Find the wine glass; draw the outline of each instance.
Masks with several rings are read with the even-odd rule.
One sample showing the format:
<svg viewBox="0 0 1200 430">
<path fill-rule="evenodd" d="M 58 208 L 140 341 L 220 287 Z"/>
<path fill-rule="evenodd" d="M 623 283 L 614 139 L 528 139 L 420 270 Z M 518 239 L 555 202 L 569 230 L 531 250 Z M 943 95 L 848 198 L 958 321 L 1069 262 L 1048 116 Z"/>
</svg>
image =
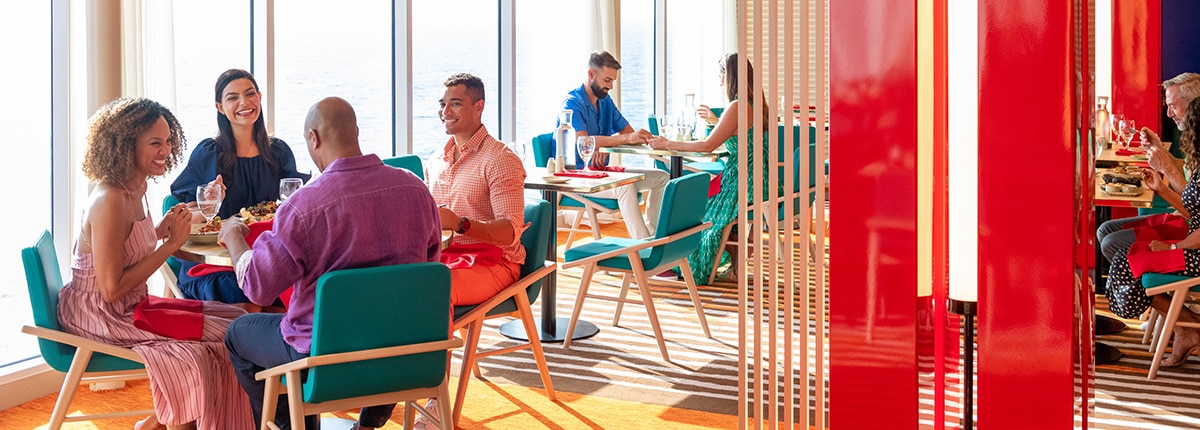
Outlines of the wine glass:
<svg viewBox="0 0 1200 430">
<path fill-rule="evenodd" d="M 302 182 L 300 178 L 281 178 L 279 188 L 280 202 L 286 201 L 286 200 L 301 188 Z"/>
<path fill-rule="evenodd" d="M 1122 142 L 1122 149 L 1128 149 L 1133 138 L 1138 132 L 1138 130 L 1133 119 L 1121 119 L 1119 122 L 1120 137 Z"/>
<path fill-rule="evenodd" d="M 590 170 L 591 160 L 595 150 L 595 138 L 592 136 L 581 136 L 577 138 L 577 145 L 580 156 L 583 158 L 584 164 L 584 170 Z"/>
<path fill-rule="evenodd" d="M 201 213 L 205 218 L 207 222 L 211 222 L 214 217 L 218 214 L 224 198 L 224 189 L 222 185 L 218 184 L 206 184 L 197 187 L 197 205 Z"/>
</svg>

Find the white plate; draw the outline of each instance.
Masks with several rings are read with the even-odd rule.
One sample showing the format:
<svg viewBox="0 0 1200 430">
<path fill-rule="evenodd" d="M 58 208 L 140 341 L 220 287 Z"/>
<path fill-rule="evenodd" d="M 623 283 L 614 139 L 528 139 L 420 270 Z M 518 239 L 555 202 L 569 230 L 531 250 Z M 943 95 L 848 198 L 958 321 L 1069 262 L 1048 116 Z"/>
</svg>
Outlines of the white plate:
<svg viewBox="0 0 1200 430">
<path fill-rule="evenodd" d="M 1121 197 L 1135 197 L 1140 195 L 1144 192 L 1144 188 L 1140 187 L 1136 191 L 1132 192 L 1110 192 L 1102 188 L 1101 187 L 1101 192 L 1106 195 L 1110 196 Z"/>
<path fill-rule="evenodd" d="M 551 175 L 542 177 L 544 182 L 552 184 L 562 184 L 568 182 L 571 178 Z"/>
</svg>

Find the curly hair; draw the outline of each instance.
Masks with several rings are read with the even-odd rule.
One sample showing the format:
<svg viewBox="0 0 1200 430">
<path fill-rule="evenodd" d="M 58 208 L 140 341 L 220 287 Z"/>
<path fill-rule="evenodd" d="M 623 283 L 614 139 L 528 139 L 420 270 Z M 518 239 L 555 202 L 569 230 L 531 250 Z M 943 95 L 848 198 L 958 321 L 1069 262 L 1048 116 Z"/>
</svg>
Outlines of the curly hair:
<svg viewBox="0 0 1200 430">
<path fill-rule="evenodd" d="M 83 172 L 88 179 L 98 182 L 120 183 L 130 178 L 136 168 L 135 152 L 138 137 L 153 127 L 160 117 L 167 122 L 171 134 L 167 141 L 171 146 L 171 152 L 166 161 L 166 168 L 168 172 L 181 162 L 184 149 L 184 135 L 180 124 L 174 115 L 166 108 L 155 101 L 143 98 L 118 98 L 98 109 L 89 120 L 89 129 L 87 137 L 87 148 L 83 162 Z"/>
<path fill-rule="evenodd" d="M 1185 157 L 1185 168 L 1190 172 L 1196 172 L 1198 167 L 1200 167 L 1200 139 L 1198 139 L 1196 128 L 1200 126 L 1200 98 L 1195 98 L 1188 103 L 1187 112 L 1185 116 L 1185 124 L 1186 128 L 1182 131 L 1181 140 L 1181 149 Z"/>
</svg>

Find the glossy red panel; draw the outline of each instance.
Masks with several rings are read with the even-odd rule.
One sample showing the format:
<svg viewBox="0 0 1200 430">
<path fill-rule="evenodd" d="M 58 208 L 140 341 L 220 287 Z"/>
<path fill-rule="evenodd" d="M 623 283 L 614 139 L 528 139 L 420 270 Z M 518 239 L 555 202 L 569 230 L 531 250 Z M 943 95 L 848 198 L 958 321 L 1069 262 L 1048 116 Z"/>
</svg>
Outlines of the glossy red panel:
<svg viewBox="0 0 1200 430">
<path fill-rule="evenodd" d="M 1161 0 L 1113 0 L 1112 47 L 1112 90 L 1111 113 L 1124 114 L 1133 118 L 1140 124 L 1148 126 L 1156 130 L 1162 130 L 1159 106 L 1161 102 L 1159 86 L 1162 80 L 1162 48 Z"/>
<path fill-rule="evenodd" d="M 1080 201 L 1078 157 L 1081 151 L 1076 139 L 1081 91 L 1076 82 L 1072 25 L 1078 1 L 1010 0 L 981 0 L 980 4 L 979 197 L 979 289 L 977 404 L 979 428 L 1074 428 L 1075 364 L 1080 332 L 1080 288 L 1075 280 L 1079 268 L 1076 256 Z M 1036 196 L 1020 185 L 1036 184 Z M 1037 153 L 1015 161 L 1014 154 Z"/>
<path fill-rule="evenodd" d="M 917 428 L 917 264 L 916 199 L 917 101 L 916 6 L 915 0 L 840 0 L 830 2 L 830 149 L 831 163 L 830 182 L 846 192 L 832 192 L 830 206 L 831 233 L 841 245 L 830 246 L 830 345 L 830 421 L 838 428 Z"/>
</svg>

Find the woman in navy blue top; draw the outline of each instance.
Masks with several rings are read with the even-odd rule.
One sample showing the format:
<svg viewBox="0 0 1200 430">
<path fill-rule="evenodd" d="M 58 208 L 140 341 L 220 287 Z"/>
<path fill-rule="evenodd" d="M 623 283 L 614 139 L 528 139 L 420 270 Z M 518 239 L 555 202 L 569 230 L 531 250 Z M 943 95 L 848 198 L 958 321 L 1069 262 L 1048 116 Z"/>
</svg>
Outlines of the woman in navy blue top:
<svg viewBox="0 0 1200 430">
<path fill-rule="evenodd" d="M 276 201 L 279 197 L 279 179 L 284 178 L 300 178 L 307 182 L 309 175 L 298 173 L 294 154 L 284 141 L 268 136 L 261 110 L 261 95 L 254 77 L 248 72 L 238 69 L 230 69 L 219 76 L 214 89 L 217 114 L 218 134 L 199 143 L 193 151 L 185 168 L 171 186 L 172 194 L 181 202 L 195 202 L 197 186 L 214 182 L 224 184 L 227 189 L 218 216 L 225 219 L 238 213 L 240 209 L 265 201 Z M 195 263 L 184 262 L 179 275 L 179 288 L 186 299 L 211 300 L 240 305 L 253 312 L 262 310 L 260 306 L 253 304 L 241 291 L 232 272 L 223 272 L 194 277 L 186 273 Z"/>
</svg>

